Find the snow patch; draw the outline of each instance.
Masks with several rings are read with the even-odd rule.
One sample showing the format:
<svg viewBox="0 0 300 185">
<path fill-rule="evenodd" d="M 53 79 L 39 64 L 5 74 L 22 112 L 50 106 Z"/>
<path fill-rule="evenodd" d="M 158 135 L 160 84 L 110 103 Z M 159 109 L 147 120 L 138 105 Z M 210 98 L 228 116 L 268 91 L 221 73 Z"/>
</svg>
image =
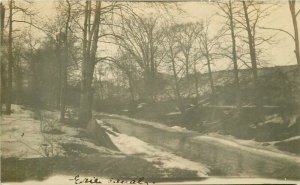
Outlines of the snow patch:
<svg viewBox="0 0 300 185">
<path fill-rule="evenodd" d="M 277 114 L 273 114 L 273 115 L 266 116 L 266 121 L 262 122 L 257 125 L 262 126 L 266 124 L 281 124 L 283 123 L 283 119 Z"/>
<path fill-rule="evenodd" d="M 188 130 L 184 127 L 176 126 L 172 126 L 171 128 L 177 131 L 186 131 Z"/>
<path fill-rule="evenodd" d="M 113 114 L 97 113 L 97 115 L 102 116 L 108 116 L 113 118 L 120 119 L 126 121 L 130 121 L 138 124 L 142 124 L 146 125 L 163 130 L 171 132 L 183 132 L 187 133 L 188 132 L 192 132 L 192 131 L 185 129 L 187 130 L 179 129 L 181 130 L 176 130 L 172 128 L 167 126 L 160 123 L 148 121 L 140 120 L 132 118 L 130 118 L 126 116 Z"/>
<path fill-rule="evenodd" d="M 147 103 L 140 103 L 139 105 L 138 103 L 137 109 L 139 109 L 143 108 L 146 104 Z"/>
<path fill-rule="evenodd" d="M 181 115 L 181 112 L 171 112 L 164 115 L 168 116 L 177 115 Z"/>
<path fill-rule="evenodd" d="M 283 140 L 283 142 L 294 141 L 295 140 L 299 140 L 300 138 L 300 136 L 296 136 Z M 279 142 L 280 142 L 280 141 L 279 140 Z"/>
<path fill-rule="evenodd" d="M 270 157 L 278 158 L 287 160 L 299 165 L 300 163 L 300 158 L 295 156 L 284 154 L 286 153 L 280 153 L 277 151 L 265 150 L 258 147 L 251 147 L 243 145 L 242 145 L 236 141 L 233 140 L 233 141 L 226 139 L 219 138 L 210 136 L 206 136 L 204 135 L 202 136 L 197 136 L 193 138 L 194 141 L 199 142 L 207 141 L 211 143 L 213 143 L 217 145 L 228 146 L 232 147 L 237 148 L 240 150 L 242 150 L 253 153 L 265 156 Z M 244 141 L 245 144 L 248 141 Z"/>
</svg>

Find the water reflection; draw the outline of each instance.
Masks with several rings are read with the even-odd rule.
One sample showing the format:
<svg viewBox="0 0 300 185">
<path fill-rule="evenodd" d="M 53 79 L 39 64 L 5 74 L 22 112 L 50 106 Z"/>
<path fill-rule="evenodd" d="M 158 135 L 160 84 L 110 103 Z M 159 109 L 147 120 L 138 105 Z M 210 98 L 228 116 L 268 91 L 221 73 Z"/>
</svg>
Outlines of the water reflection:
<svg viewBox="0 0 300 185">
<path fill-rule="evenodd" d="M 211 176 L 231 176 L 254 177 L 282 178 L 299 179 L 300 177 L 300 169 L 299 164 L 291 162 L 291 161 L 266 155 L 262 155 L 254 153 L 234 147 L 229 147 L 231 146 L 217 144 L 200 137 L 194 140 L 195 133 L 177 132 L 170 132 L 149 126 L 150 125 L 142 125 L 132 122 L 124 121 L 116 119 L 106 119 L 105 121 L 109 123 L 116 128 L 122 133 L 136 137 L 146 142 L 164 147 L 167 150 L 191 160 L 200 162 L 207 165 L 211 168 Z"/>
</svg>

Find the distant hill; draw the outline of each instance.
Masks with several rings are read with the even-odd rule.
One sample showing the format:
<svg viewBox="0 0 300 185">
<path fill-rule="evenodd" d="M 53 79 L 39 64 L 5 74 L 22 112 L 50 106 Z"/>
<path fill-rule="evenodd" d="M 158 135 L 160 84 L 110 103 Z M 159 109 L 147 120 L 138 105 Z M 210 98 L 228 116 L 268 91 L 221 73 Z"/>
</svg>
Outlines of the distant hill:
<svg viewBox="0 0 300 185">
<path fill-rule="evenodd" d="M 244 103 L 249 103 L 251 94 L 258 91 L 264 97 L 264 91 L 268 92 L 274 88 L 274 91 L 282 90 L 281 95 L 287 94 L 283 91 L 293 91 L 290 93 L 297 93 L 299 86 L 298 81 L 299 83 L 299 77 L 296 64 L 291 66 L 282 66 L 259 68 L 258 71 L 259 85 L 259 89 L 253 89 L 253 78 L 252 74 L 251 69 L 243 69 L 239 70 L 239 76 L 243 99 L 247 102 Z M 218 71 L 212 73 L 213 76 L 214 86 L 224 103 L 229 103 L 233 97 L 229 94 L 234 94 L 233 90 L 234 84 L 234 74 L 232 70 L 224 70 Z M 180 89 L 181 93 L 185 98 L 190 97 L 195 97 L 195 78 L 194 74 L 191 74 L 189 79 L 183 77 L 180 81 Z M 198 89 L 200 94 L 200 98 L 207 98 L 211 92 L 208 73 L 201 74 L 199 72 L 197 75 L 199 84 L 198 85 Z M 159 95 L 161 98 L 159 99 L 164 99 L 168 97 L 173 93 L 172 80 L 172 76 L 164 73 L 164 80 L 166 80 L 168 85 L 163 89 Z M 269 100 L 268 103 L 272 103 Z"/>
</svg>

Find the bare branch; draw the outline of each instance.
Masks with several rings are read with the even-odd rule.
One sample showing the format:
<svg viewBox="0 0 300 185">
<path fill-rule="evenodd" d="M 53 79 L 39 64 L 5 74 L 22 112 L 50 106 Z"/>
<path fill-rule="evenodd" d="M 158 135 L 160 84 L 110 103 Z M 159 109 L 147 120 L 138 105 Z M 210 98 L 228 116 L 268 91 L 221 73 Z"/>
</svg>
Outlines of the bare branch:
<svg viewBox="0 0 300 185">
<path fill-rule="evenodd" d="M 264 29 L 273 30 L 280 31 L 287 34 L 288 35 L 295 41 L 295 37 L 290 33 L 285 30 L 279 28 L 275 28 L 261 27 L 259 25 L 259 28 Z"/>
<path fill-rule="evenodd" d="M 13 20 L 12 22 L 26 23 L 27 24 L 31 26 L 35 27 L 35 28 L 47 33 L 51 34 L 53 36 L 55 35 L 51 32 L 45 29 L 35 25 L 35 24 L 32 23 L 24 20 Z"/>
<path fill-rule="evenodd" d="M 296 14 L 296 18 L 300 13 L 300 9 L 299 9 Z"/>
</svg>

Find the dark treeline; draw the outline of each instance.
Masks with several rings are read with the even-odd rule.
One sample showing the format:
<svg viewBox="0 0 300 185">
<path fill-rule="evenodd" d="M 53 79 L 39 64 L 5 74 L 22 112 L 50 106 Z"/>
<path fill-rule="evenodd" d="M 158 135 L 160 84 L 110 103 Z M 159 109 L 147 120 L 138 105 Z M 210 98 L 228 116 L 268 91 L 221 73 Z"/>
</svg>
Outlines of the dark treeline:
<svg viewBox="0 0 300 185">
<path fill-rule="evenodd" d="M 152 3 L 140 3 L 141 10 L 134 3 L 68 0 L 55 0 L 56 14 L 52 19 L 44 21 L 39 17 L 38 11 L 33 9 L 33 2 L 10 0 L 1 3 L 1 106 L 1 113 L 12 114 L 11 104 L 27 105 L 34 109 L 46 109 L 59 110 L 62 121 L 68 117 L 68 112 L 71 108 L 78 113 L 76 118 L 82 127 L 92 118 L 92 110 L 121 113 L 125 109 L 131 115 L 137 113 L 144 104 L 153 105 L 153 109 L 145 110 L 149 115 L 161 110 L 164 102 L 168 102 L 165 110 L 176 111 L 191 116 L 189 110 L 193 107 L 208 105 L 213 106 L 232 106 L 239 112 L 244 106 L 253 107 L 260 113 L 265 106 L 280 107 L 281 111 L 287 108 L 297 113 L 299 101 L 298 93 L 299 81 L 299 33 L 298 29 L 299 15 L 295 0 L 288 2 L 290 15 L 294 33 L 264 25 L 264 20 L 271 16 L 273 10 L 282 5 L 274 4 L 265 4 L 255 1 L 225 1 L 215 2 L 212 6 L 218 9 L 218 15 L 209 19 L 178 23 L 170 14 L 183 11 L 176 4 Z M 272 47 L 278 33 L 282 33 L 289 37 L 295 46 L 294 50 L 297 67 L 288 68 L 291 72 L 282 69 L 264 68 L 267 52 L 266 47 Z M 159 13 L 146 16 L 142 9 L 146 7 L 155 7 Z M 227 70 L 215 72 L 214 67 L 222 62 L 228 66 Z M 217 31 L 213 25 L 216 17 L 223 23 Z"/>
</svg>

